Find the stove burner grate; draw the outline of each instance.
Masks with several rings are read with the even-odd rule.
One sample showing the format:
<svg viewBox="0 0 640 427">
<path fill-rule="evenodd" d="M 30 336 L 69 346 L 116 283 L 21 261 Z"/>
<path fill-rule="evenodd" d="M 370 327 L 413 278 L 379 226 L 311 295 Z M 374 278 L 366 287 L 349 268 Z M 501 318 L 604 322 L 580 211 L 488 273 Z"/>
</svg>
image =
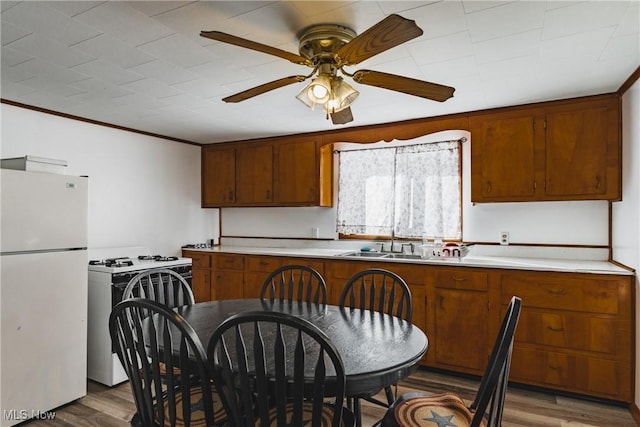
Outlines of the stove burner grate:
<svg viewBox="0 0 640 427">
<path fill-rule="evenodd" d="M 176 261 L 180 258 L 173 256 L 149 255 L 141 255 L 137 257 L 140 260 L 147 260 L 160 262 L 169 261 Z"/>
</svg>

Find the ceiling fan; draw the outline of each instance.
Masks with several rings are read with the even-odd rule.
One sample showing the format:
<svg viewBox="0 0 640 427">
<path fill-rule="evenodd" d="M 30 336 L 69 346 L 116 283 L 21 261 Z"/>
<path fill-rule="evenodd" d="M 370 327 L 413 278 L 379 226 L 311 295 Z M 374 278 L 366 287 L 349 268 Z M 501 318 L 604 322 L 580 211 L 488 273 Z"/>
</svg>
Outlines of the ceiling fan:
<svg viewBox="0 0 640 427">
<path fill-rule="evenodd" d="M 358 70 L 352 73 L 347 72 L 343 67 L 355 65 L 378 54 L 422 35 L 423 31 L 411 20 L 392 14 L 358 35 L 350 28 L 335 24 L 318 24 L 307 27 L 298 34 L 299 44 L 299 55 L 284 50 L 217 31 L 201 31 L 200 36 L 272 55 L 285 59 L 293 63 L 307 66 L 313 69 L 310 74 L 289 76 L 269 82 L 224 98 L 225 102 L 239 102 L 281 87 L 300 82 L 316 76 L 296 97 L 312 109 L 316 105 L 321 105 L 334 124 L 344 124 L 353 120 L 350 105 L 359 93 L 345 82 L 338 71 L 361 84 L 379 87 L 441 102 L 452 97 L 455 89 L 451 87 L 407 77 L 370 70 Z"/>
</svg>

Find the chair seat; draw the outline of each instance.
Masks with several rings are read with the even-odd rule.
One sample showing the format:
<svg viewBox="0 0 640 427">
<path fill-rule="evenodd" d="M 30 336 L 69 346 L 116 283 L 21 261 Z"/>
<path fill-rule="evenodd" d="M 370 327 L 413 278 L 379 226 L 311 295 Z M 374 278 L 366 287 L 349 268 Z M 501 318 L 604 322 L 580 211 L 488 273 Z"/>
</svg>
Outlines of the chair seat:
<svg viewBox="0 0 640 427">
<path fill-rule="evenodd" d="M 419 427 L 431 426 L 435 427 L 454 426 L 461 427 L 470 426 L 474 414 L 468 409 L 464 402 L 458 395 L 451 393 L 445 393 L 433 395 L 425 395 L 421 393 L 407 393 L 401 397 L 399 401 L 395 404 L 393 415 L 395 419 L 395 425 L 402 427 Z M 481 426 L 486 426 L 486 420 L 482 420 Z"/>
<path fill-rule="evenodd" d="M 190 425 L 192 427 L 207 427 L 204 410 L 202 404 L 202 390 L 200 386 L 190 388 L 190 400 L 192 407 Z M 226 422 L 227 417 L 221 401 L 216 391 L 212 387 L 212 394 L 215 424 L 217 427 L 222 425 Z M 165 403 L 164 408 L 165 420 L 164 427 L 172 427 L 168 417 L 169 409 L 169 405 Z M 182 426 L 186 425 L 181 413 L 177 411 L 178 420 L 175 426 Z M 182 394 L 178 393 L 176 397 L 176 407 L 180 407 L 182 400 Z M 156 425 L 161 425 L 159 414 L 156 414 Z"/>
<path fill-rule="evenodd" d="M 331 427 L 333 414 L 332 405 L 327 403 L 323 408 L 323 412 L 321 418 L 321 426 L 326 427 Z M 353 413 L 348 408 L 343 408 L 342 417 L 342 421 L 339 427 L 352 427 L 355 421 Z M 305 403 L 302 408 L 303 412 L 303 419 L 304 425 L 311 424 L 312 416 L 312 403 Z M 274 407 L 269 414 L 269 427 L 278 427 L 276 410 Z M 286 406 L 287 412 L 287 425 L 290 425 L 291 419 L 293 415 L 293 405 L 290 404 Z M 260 420 L 258 418 L 255 425 L 257 426 L 261 426 Z"/>
</svg>

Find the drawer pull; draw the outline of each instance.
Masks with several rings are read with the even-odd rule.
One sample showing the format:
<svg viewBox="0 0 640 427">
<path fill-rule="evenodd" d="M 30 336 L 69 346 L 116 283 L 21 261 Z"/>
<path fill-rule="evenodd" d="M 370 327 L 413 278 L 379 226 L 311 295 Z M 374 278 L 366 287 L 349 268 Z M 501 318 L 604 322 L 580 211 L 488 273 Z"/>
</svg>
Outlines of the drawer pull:
<svg viewBox="0 0 640 427">
<path fill-rule="evenodd" d="M 458 282 L 462 282 L 468 280 L 465 278 L 461 278 L 453 276 L 451 276 L 451 280 Z"/>
<path fill-rule="evenodd" d="M 548 329 L 554 332 L 563 332 L 565 329 L 563 327 L 559 327 L 547 326 L 547 330 Z"/>
<path fill-rule="evenodd" d="M 548 368 L 555 371 L 562 371 L 562 368 L 557 366 L 549 365 Z"/>
<path fill-rule="evenodd" d="M 566 295 L 566 291 L 562 289 L 550 289 L 549 288 L 548 293 L 555 296 L 561 296 Z"/>
</svg>

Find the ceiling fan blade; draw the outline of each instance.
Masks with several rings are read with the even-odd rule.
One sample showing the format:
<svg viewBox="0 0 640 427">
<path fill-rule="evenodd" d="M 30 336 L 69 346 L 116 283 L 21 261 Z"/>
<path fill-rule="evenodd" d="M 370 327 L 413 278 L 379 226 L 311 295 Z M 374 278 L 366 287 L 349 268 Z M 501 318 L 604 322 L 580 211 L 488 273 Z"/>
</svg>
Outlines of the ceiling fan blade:
<svg viewBox="0 0 640 427">
<path fill-rule="evenodd" d="M 253 97 L 281 87 L 295 83 L 301 82 L 307 79 L 307 76 L 297 75 L 283 78 L 257 86 L 253 88 L 243 91 L 225 98 L 223 98 L 223 101 L 233 103 L 240 102 Z"/>
<path fill-rule="evenodd" d="M 353 78 L 357 83 L 379 87 L 441 102 L 445 101 L 453 96 L 455 89 L 451 87 L 397 75 L 368 70 L 359 70 L 354 73 Z"/>
<path fill-rule="evenodd" d="M 343 46 L 338 50 L 337 55 L 343 62 L 343 65 L 351 65 L 359 63 L 371 57 L 419 36 L 424 32 L 416 25 L 415 21 L 404 18 L 398 15 L 392 14 L 368 29 Z"/>
<path fill-rule="evenodd" d="M 310 66 L 313 67 L 313 63 L 308 59 L 296 54 L 273 47 L 218 31 L 201 31 L 200 36 L 207 38 L 238 46 L 257 51 L 276 56 L 297 64 Z"/>
<path fill-rule="evenodd" d="M 350 122 L 353 121 L 353 116 L 350 107 L 347 107 L 337 112 L 330 113 L 331 118 L 333 124 L 345 124 Z"/>
</svg>

